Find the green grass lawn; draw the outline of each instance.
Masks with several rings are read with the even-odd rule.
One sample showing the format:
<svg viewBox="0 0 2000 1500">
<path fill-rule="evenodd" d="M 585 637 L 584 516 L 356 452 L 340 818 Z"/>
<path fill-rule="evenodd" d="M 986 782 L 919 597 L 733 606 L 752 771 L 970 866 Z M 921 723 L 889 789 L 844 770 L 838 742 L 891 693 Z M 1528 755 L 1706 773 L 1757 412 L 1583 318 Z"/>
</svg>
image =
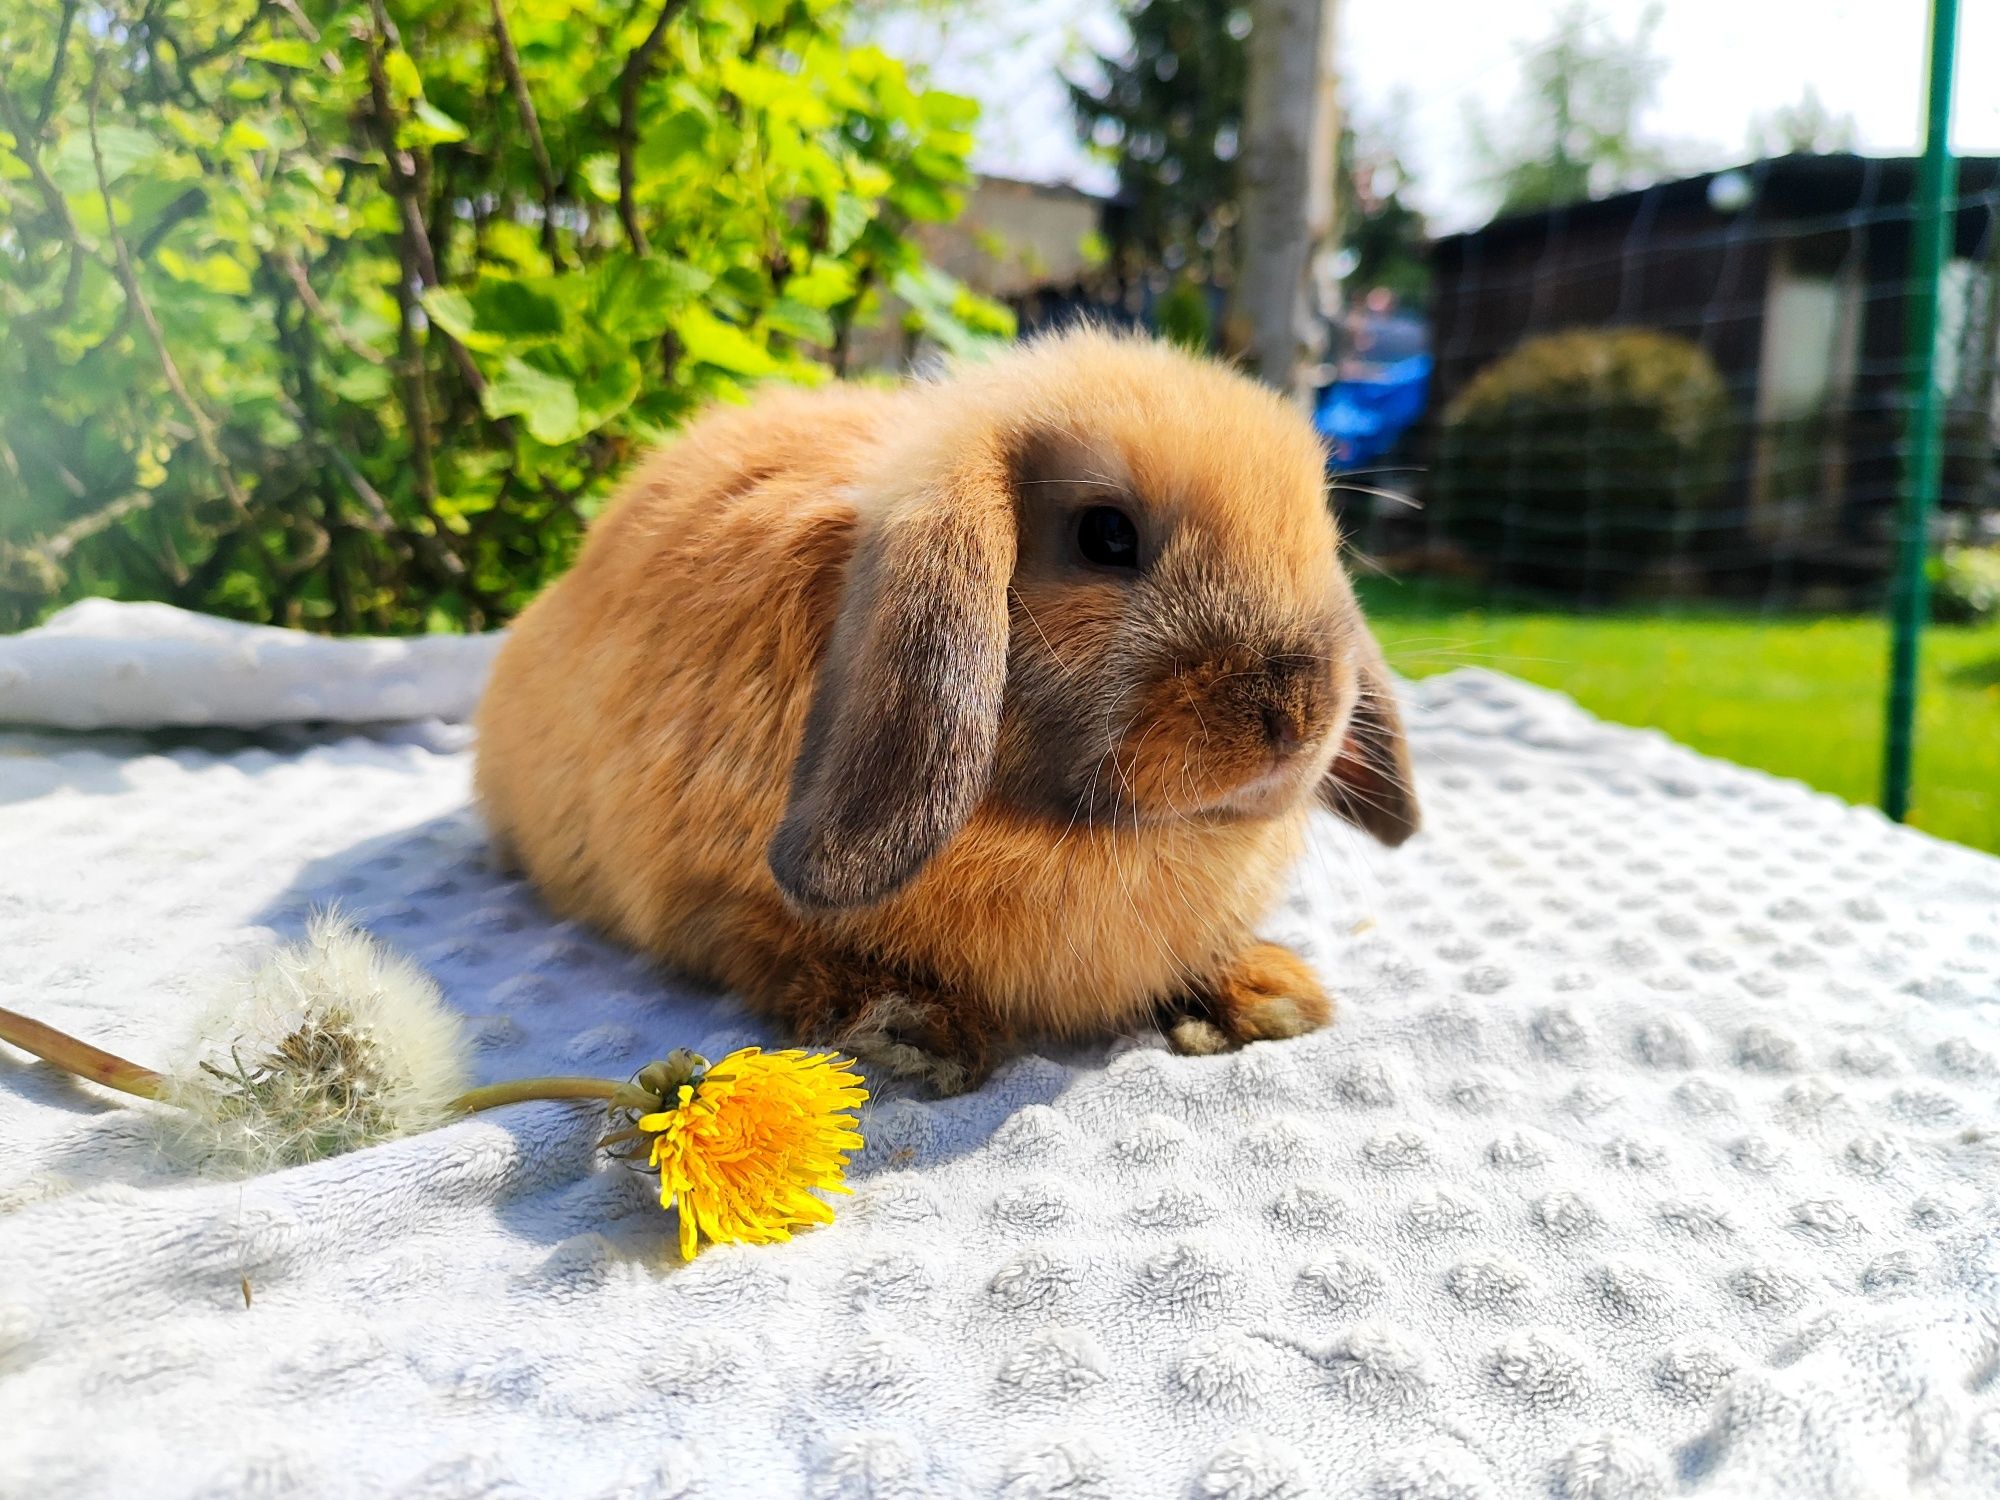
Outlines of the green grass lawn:
<svg viewBox="0 0 2000 1500">
<path fill-rule="evenodd" d="M 1474 607 L 1464 590 L 1441 584 L 1364 579 L 1360 585 L 1365 607 L 1394 667 L 1418 677 L 1469 664 L 1488 667 L 1566 692 L 1592 713 L 1617 722 L 1655 727 L 1703 752 L 1793 778 L 1851 801 L 1874 804 L 1879 798 L 1888 635 L 1884 620 L 1854 616 L 1800 618 L 1683 610 L 1579 614 Z M 2000 623 L 1976 627 L 1934 627 L 1925 634 L 1912 824 L 1941 837 L 2000 853 Z"/>
</svg>

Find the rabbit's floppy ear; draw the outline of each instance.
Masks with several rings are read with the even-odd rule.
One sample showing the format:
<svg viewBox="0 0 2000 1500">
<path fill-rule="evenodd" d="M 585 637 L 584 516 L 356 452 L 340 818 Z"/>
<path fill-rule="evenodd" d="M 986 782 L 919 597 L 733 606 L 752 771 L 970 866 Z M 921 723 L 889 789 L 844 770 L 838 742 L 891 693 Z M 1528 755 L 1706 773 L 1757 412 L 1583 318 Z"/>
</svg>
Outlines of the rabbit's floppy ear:
<svg viewBox="0 0 2000 1500">
<path fill-rule="evenodd" d="M 960 459 L 949 472 L 869 516 L 848 568 L 840 612 L 822 659 L 785 811 L 768 849 L 769 866 L 781 890 L 800 909 L 827 911 L 872 905 L 901 888 L 958 831 L 987 787 L 995 751 L 1008 656 L 1008 587 L 1018 551 L 1010 467 L 999 453 L 981 451 Z"/>
<path fill-rule="evenodd" d="M 1337 754 L 1319 789 L 1322 804 L 1389 846 L 1400 845 L 1419 829 L 1420 817 L 1408 747 L 1390 676 L 1379 646 L 1364 630 L 1355 650 L 1360 692 Z"/>
</svg>

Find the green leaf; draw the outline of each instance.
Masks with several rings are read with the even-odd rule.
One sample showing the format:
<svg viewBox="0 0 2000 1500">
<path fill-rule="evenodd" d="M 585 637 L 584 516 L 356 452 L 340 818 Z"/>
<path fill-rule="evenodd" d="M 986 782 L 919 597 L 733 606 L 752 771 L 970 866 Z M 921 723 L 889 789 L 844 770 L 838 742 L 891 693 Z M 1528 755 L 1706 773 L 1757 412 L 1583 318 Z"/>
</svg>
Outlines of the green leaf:
<svg viewBox="0 0 2000 1500">
<path fill-rule="evenodd" d="M 142 130 L 112 122 L 101 123 L 96 134 L 107 181 L 115 183 L 126 174 L 152 161 L 160 152 L 159 142 Z M 89 134 L 82 130 L 73 130 L 63 136 L 49 156 L 48 172 L 67 195 L 96 195 L 96 177 Z"/>
<path fill-rule="evenodd" d="M 430 603 L 424 617 L 424 631 L 428 634 L 451 634 L 463 632 L 465 607 L 461 598 L 453 591 L 439 596 Z"/>
<path fill-rule="evenodd" d="M 846 163 L 850 191 L 865 202 L 878 199 L 888 192 L 895 180 L 895 175 L 882 166 L 872 162 L 851 160 Z"/>
<path fill-rule="evenodd" d="M 962 199 L 931 181 L 923 179 L 910 179 L 898 183 L 889 194 L 891 202 L 909 218 L 921 222 L 947 222 L 956 216 L 962 206 Z"/>
<path fill-rule="evenodd" d="M 106 176 L 113 181 L 155 158 L 159 148 L 154 139 L 142 130 L 117 124 L 103 124 L 98 130 L 98 146 L 103 158 Z"/>
<path fill-rule="evenodd" d="M 641 390 L 642 372 L 638 360 L 625 350 L 600 343 L 597 351 L 605 356 L 602 363 L 577 382 L 576 387 L 580 408 L 578 436 L 599 429 L 629 408 Z"/>
<path fill-rule="evenodd" d="M 482 409 L 493 418 L 517 416 L 523 418 L 529 432 L 537 441 L 552 446 L 568 443 L 588 429 L 581 425 L 581 409 L 576 386 L 567 378 L 545 372 L 516 357 L 508 357 L 498 374 L 490 379 L 482 396 Z"/>
<path fill-rule="evenodd" d="M 822 347 L 832 346 L 835 337 L 832 320 L 824 310 L 811 306 L 791 297 L 780 297 L 767 311 L 764 322 L 771 328 Z"/>
<path fill-rule="evenodd" d="M 644 176 L 668 175 L 703 163 L 701 149 L 708 137 L 708 123 L 698 112 L 682 108 L 644 132 L 634 154 L 635 173 Z"/>
<path fill-rule="evenodd" d="M 777 368 L 777 362 L 767 350 L 741 329 L 721 321 L 704 309 L 694 308 L 684 313 L 675 324 L 687 360 L 748 376 L 767 376 Z"/>
<path fill-rule="evenodd" d="M 493 350 L 502 346 L 505 340 L 482 333 L 469 300 L 464 293 L 454 288 L 433 287 L 425 291 L 422 297 L 422 305 L 432 321 L 460 343 L 471 349 Z"/>
<path fill-rule="evenodd" d="M 392 374 L 386 366 L 357 362 L 339 373 L 329 383 L 329 387 L 342 401 L 358 405 L 367 405 L 388 399 L 392 393 L 394 384 Z"/>
<path fill-rule="evenodd" d="M 1013 317 L 1003 308 L 975 296 L 954 278 L 936 267 L 923 265 L 898 271 L 891 279 L 891 290 L 908 304 L 922 329 L 955 355 L 976 351 L 991 339 L 1012 335 Z"/>
<path fill-rule="evenodd" d="M 537 231 L 518 221 L 503 218 L 487 222 L 485 240 L 489 260 L 511 265 L 518 271 L 538 276 L 546 266 Z"/>
<path fill-rule="evenodd" d="M 643 259 L 622 251 L 608 258 L 596 273 L 597 290 L 590 314 L 596 328 L 630 343 L 658 337 L 691 300 L 706 291 L 714 279 L 709 273 L 670 257 L 655 255 Z"/>
<path fill-rule="evenodd" d="M 920 96 L 920 106 L 923 119 L 929 124 L 951 130 L 968 130 L 977 122 L 982 108 L 976 99 L 939 90 L 930 90 Z"/>
<path fill-rule="evenodd" d="M 386 53 L 383 61 L 384 71 L 390 84 L 392 100 L 398 104 L 407 104 L 411 99 L 421 98 L 424 92 L 422 79 L 414 63 L 406 53 L 400 50 L 391 50 Z"/>
<path fill-rule="evenodd" d="M 523 342 L 556 337 L 564 332 L 565 322 L 561 305 L 545 291 L 523 280 L 490 277 L 481 280 L 468 295 L 478 329 L 509 342 Z"/>
<path fill-rule="evenodd" d="M 830 224 L 828 250 L 834 256 L 844 255 L 867 227 L 872 217 L 872 208 L 868 202 L 851 194 L 843 193 L 836 198 L 829 215 Z"/>
<path fill-rule="evenodd" d="M 847 301 L 853 296 L 857 283 L 857 272 L 851 263 L 823 255 L 815 259 L 809 270 L 793 277 L 786 283 L 785 294 L 788 299 L 810 308 L 826 309 Z"/>
<path fill-rule="evenodd" d="M 399 145 L 432 145 L 459 141 L 465 139 L 468 133 L 466 127 L 425 100 L 417 99 L 410 116 L 398 128 L 397 136 Z"/>
<path fill-rule="evenodd" d="M 239 119 L 232 122 L 219 143 L 221 150 L 227 153 L 260 150 L 270 147 L 271 142 L 269 136 L 245 119 Z"/>
<path fill-rule="evenodd" d="M 23 472 L 21 520 L 0 497 L 0 534 L 47 535 L 64 525 L 72 487 L 105 496 L 146 484 L 162 491 L 157 542 L 199 583 L 190 602 L 249 616 L 390 632 L 500 624 L 562 569 L 633 447 L 673 432 L 707 401 L 742 397 L 757 380 L 818 381 L 836 324 L 891 304 L 890 277 L 925 265 L 909 224 L 956 210 L 974 112 L 969 100 L 914 89 L 907 69 L 879 49 L 852 46 L 838 0 L 702 0 L 672 25 L 645 83 L 634 183 L 652 252 L 635 257 L 618 220 L 613 118 L 619 61 L 653 24 L 657 0 L 502 0 L 567 192 L 552 259 L 532 206 L 541 196 L 504 88 L 496 86 L 489 5 L 390 0 L 405 41 L 377 54 L 403 145 L 420 159 L 433 151 L 441 287 L 424 293 L 426 377 L 457 387 L 444 344 L 454 338 L 477 360 L 483 403 L 507 431 L 438 393 L 449 424 L 433 456 L 441 499 L 430 517 L 411 504 L 415 435 L 400 397 L 401 215 L 370 119 L 366 0 L 306 4 L 324 42 L 279 19 L 236 32 L 256 0 L 152 5 L 205 61 L 188 87 L 102 89 L 96 119 L 116 214 L 186 384 L 225 430 L 250 503 L 248 517 L 225 515 L 206 499 L 212 477 L 104 255 L 86 257 L 74 296 L 25 167 L 0 138 L 0 410 Z M 294 461 L 335 442 L 365 465 L 391 505 L 396 535 L 355 531 L 318 559 L 297 551 L 284 516 L 289 506 L 357 503 L 328 463 Z M 109 245 L 79 88 L 58 97 L 40 146 L 86 242 Z M 968 347 L 1006 315 L 952 282 L 918 277 L 895 307 L 930 338 Z M 79 543 L 67 592 L 145 597 L 169 571 L 137 559 L 117 528 Z M 88 47 L 107 80 L 147 79 L 160 40 L 131 20 L 144 8 L 91 3 Z M 465 558 L 466 594 L 445 594 L 405 543 L 434 528 Z M 262 266 L 281 249 L 301 266 L 325 312 L 307 313 Z M 28 623 L 56 599 L 21 601 L 0 589 L 0 632 Z M 54 10 L 54 0 L 0 0 L 0 17 Z M 297 578 L 277 579 L 267 558 L 305 561 Z M 41 330 L 34 340 L 7 337 L 14 323 Z"/>
<path fill-rule="evenodd" d="M 264 41 L 245 47 L 240 54 L 245 58 L 291 69 L 310 70 L 317 64 L 317 58 L 311 44 L 302 38 L 291 37 Z"/>
<path fill-rule="evenodd" d="M 149 175 L 130 182 L 120 196 L 126 212 L 125 226 L 129 234 L 141 242 L 160 222 L 161 216 L 178 202 L 189 189 L 188 182 Z M 196 237 L 170 232 L 172 241 L 181 243 Z M 183 212 L 178 217 L 199 222 L 201 214 L 189 215 Z"/>
<path fill-rule="evenodd" d="M 182 283 L 233 296 L 249 296 L 252 285 L 249 271 L 239 262 L 225 254 L 218 253 L 195 259 L 184 256 L 168 246 L 161 246 L 155 253 L 154 260 L 169 276 Z"/>
<path fill-rule="evenodd" d="M 930 143 L 916 148 L 910 155 L 909 166 L 927 178 L 941 183 L 958 184 L 969 180 L 970 174 L 967 162 L 970 145 L 970 137 L 963 138 L 958 150 L 944 149 L 952 144 L 947 138 L 934 135 Z"/>
<path fill-rule="evenodd" d="M 470 349 L 488 351 L 555 338 L 563 335 L 566 325 L 562 306 L 544 290 L 514 277 L 488 276 L 466 292 L 456 288 L 430 288 L 423 295 L 423 305 L 435 324 Z"/>
<path fill-rule="evenodd" d="M 779 69 L 751 59 L 731 57 L 723 60 L 721 75 L 722 86 L 751 110 L 769 110 L 804 88 L 797 78 Z"/>
<path fill-rule="evenodd" d="M 613 153 L 605 152 L 591 155 L 583 159 L 580 169 L 585 185 L 601 203 L 615 203 L 618 198 L 618 175 L 617 158 Z"/>
<path fill-rule="evenodd" d="M 761 304 L 772 293 L 768 273 L 763 266 L 739 263 L 728 266 L 716 278 L 710 305 L 731 309 L 725 315 L 748 322 L 753 315 L 746 310 Z"/>
</svg>

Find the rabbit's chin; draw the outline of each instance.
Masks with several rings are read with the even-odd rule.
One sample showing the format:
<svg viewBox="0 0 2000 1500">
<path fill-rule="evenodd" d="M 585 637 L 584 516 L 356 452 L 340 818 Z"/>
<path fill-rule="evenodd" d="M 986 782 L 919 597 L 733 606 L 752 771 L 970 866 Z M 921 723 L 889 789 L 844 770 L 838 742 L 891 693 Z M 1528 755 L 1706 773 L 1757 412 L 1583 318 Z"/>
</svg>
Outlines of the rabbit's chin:
<svg viewBox="0 0 2000 1500">
<path fill-rule="evenodd" d="M 1244 779 L 1223 787 L 1208 786 L 1197 791 L 1187 786 L 1163 790 L 1164 794 L 1123 800 L 1121 808 L 1098 808 L 1099 814 L 1141 826 L 1229 825 L 1282 819 L 1312 799 L 1321 770 L 1305 758 L 1289 758 L 1270 765 Z"/>
<path fill-rule="evenodd" d="M 1304 761 L 1293 759 L 1277 764 L 1237 786 L 1203 813 L 1213 821 L 1232 822 L 1276 818 L 1291 812 L 1310 797 L 1315 780 L 1311 766 Z"/>
</svg>

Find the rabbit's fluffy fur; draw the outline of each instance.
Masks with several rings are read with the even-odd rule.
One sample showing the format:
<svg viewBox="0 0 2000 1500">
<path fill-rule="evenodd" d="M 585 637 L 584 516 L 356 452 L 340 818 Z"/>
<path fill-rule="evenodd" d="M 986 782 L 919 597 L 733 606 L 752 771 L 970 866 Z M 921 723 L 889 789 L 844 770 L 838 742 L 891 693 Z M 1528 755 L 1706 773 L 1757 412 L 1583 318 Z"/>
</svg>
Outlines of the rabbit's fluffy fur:
<svg viewBox="0 0 2000 1500">
<path fill-rule="evenodd" d="M 773 392 L 708 414 L 639 468 L 589 536 L 574 569 L 527 609 L 500 653 L 479 717 L 478 792 L 496 836 L 557 908 L 747 998 L 797 1034 L 949 1091 L 974 1082 L 1018 1035 L 1099 1033 L 1158 1016 L 1181 1047 L 1206 1051 L 1323 1025 L 1329 1002 L 1297 956 L 1252 937 L 1297 852 L 1314 800 L 1394 844 L 1418 822 L 1402 733 L 1383 667 L 1340 568 L 1316 435 L 1287 402 L 1224 367 L 1141 340 L 1081 331 L 1029 344 L 930 384 Z M 1136 566 L 1091 562 L 1077 530 L 1084 511 L 1108 504 L 1137 529 Z"/>
</svg>

